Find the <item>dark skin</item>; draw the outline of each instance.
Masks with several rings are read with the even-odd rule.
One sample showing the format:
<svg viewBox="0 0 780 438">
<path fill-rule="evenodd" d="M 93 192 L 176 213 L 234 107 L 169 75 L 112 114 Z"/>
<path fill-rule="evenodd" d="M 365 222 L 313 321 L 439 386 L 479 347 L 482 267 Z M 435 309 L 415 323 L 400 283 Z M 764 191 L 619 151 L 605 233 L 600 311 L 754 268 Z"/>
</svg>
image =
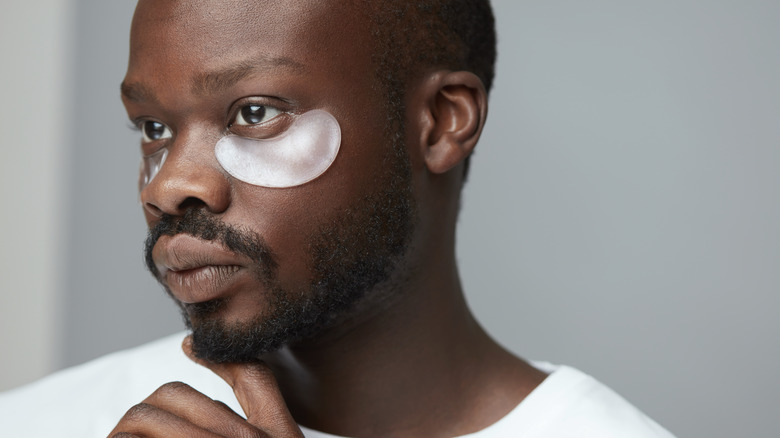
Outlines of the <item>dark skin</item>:
<svg viewBox="0 0 780 438">
<path fill-rule="evenodd" d="M 161 213 L 180 215 L 188 208 L 203 208 L 226 223 L 259 233 L 278 256 L 278 280 L 287 290 L 304 291 L 312 270 L 305 240 L 323 224 L 337 219 L 337 213 L 376 189 L 388 145 L 382 134 L 387 119 L 371 61 L 369 22 L 356 7 L 330 6 L 325 1 L 208 1 L 190 2 L 141 0 L 134 18 L 128 72 L 123 84 L 123 99 L 131 120 L 156 120 L 170 128 L 169 155 L 163 169 L 140 194 L 148 224 L 153 227 Z M 477 144 L 487 113 L 487 96 L 480 80 L 473 73 L 432 68 L 418 73 L 407 85 L 406 139 L 418 216 L 410 247 L 395 275 L 331 328 L 313 338 L 258 357 L 255 364 L 215 364 L 194 358 L 186 340 L 185 353 L 223 378 L 232 386 L 247 419 L 181 383 L 167 384 L 125 415 L 110 436 L 301 436 L 297 424 L 343 436 L 457 436 L 481 430 L 502 418 L 547 376 L 504 350 L 481 329 L 465 304 L 455 261 L 455 229 L 464 161 Z M 244 136 L 265 136 L 284 126 L 284 118 L 263 126 L 229 126 L 239 106 L 256 97 L 264 104 L 295 114 L 317 108 L 330 112 L 342 126 L 342 146 L 336 161 L 321 177 L 301 186 L 281 190 L 256 187 L 231 178 L 215 161 L 213 145 L 228 130 Z M 263 312 L 263 286 L 240 274 L 234 286 L 218 293 L 230 299 L 217 316 L 227 321 L 243 321 Z M 191 292 L 173 289 L 175 300 L 193 301 Z M 169 243 L 162 240 L 154 254 L 166 254 Z M 237 258 L 229 262 L 242 272 L 245 261 Z M 217 72 L 220 80 L 203 80 L 205 74 Z M 160 145 L 143 144 L 146 155 Z M 211 248 L 202 244 L 197 251 L 208 252 Z"/>
</svg>

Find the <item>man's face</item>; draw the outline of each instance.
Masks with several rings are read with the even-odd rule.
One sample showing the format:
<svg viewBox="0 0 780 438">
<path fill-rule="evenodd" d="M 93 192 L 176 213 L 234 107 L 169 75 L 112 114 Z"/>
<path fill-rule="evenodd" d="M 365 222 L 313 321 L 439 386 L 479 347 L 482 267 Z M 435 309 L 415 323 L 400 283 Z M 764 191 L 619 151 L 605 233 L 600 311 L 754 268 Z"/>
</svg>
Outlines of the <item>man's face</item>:
<svg viewBox="0 0 780 438">
<path fill-rule="evenodd" d="M 389 290 L 411 239 L 414 212 L 408 163 L 403 146 L 389 140 L 391 134 L 382 91 L 376 84 L 367 19 L 358 11 L 340 11 L 321 1 L 295 1 L 221 0 L 192 2 L 141 0 L 134 16 L 128 72 L 123 85 L 123 99 L 129 116 L 148 136 L 142 147 L 145 156 L 167 147 L 168 157 L 157 175 L 140 193 L 150 231 L 146 252 L 149 267 L 183 309 L 185 319 L 194 331 L 194 348 L 201 356 L 218 361 L 246 361 L 286 343 L 314 337 L 322 330 L 355 317 L 354 308 L 386 298 L 379 290 Z M 315 109 L 327 111 L 337 119 L 341 128 L 342 145 L 334 164 L 319 178 L 298 187 L 276 189 L 257 187 L 232 178 L 221 168 L 214 155 L 215 142 L 228 133 L 263 139 L 285 128 L 291 116 Z M 238 125 L 235 117 L 249 106 L 278 109 L 281 115 Z"/>
</svg>

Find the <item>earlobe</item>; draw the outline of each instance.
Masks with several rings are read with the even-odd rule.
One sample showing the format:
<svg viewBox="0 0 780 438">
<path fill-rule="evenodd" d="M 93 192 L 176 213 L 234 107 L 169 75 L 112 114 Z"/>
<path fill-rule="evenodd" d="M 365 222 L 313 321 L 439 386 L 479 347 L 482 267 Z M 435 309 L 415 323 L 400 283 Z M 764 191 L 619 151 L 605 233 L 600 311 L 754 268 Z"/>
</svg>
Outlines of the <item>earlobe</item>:
<svg viewBox="0 0 780 438">
<path fill-rule="evenodd" d="M 475 148 L 485 122 L 487 111 L 487 95 L 481 80 L 473 73 L 462 71 L 456 72 L 437 72 L 426 85 L 430 87 L 429 92 L 427 122 L 423 129 L 424 160 L 429 171 L 436 174 L 445 173 L 466 159 Z"/>
</svg>

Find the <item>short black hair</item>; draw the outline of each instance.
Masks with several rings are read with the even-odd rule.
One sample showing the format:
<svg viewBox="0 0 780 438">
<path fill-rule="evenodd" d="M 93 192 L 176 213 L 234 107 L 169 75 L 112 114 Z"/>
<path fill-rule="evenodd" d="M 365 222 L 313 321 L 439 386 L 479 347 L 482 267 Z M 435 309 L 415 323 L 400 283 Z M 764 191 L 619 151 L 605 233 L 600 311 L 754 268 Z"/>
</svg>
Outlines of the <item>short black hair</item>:
<svg viewBox="0 0 780 438">
<path fill-rule="evenodd" d="M 495 22 L 489 0 L 369 0 L 375 48 L 374 57 L 379 83 L 387 99 L 388 113 L 392 123 L 403 132 L 403 123 L 405 112 L 404 98 L 407 85 L 430 68 L 441 68 L 470 71 L 479 77 L 488 92 L 492 87 L 495 71 L 496 49 Z M 468 172 L 469 158 L 465 160 L 464 179 Z"/>
</svg>

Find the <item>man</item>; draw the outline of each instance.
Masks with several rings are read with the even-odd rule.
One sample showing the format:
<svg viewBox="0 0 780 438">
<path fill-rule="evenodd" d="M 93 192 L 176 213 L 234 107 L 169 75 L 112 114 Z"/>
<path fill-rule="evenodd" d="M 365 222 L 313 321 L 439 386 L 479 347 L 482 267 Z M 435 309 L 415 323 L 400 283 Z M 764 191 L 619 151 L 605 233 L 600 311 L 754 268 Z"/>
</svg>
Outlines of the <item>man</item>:
<svg viewBox="0 0 780 438">
<path fill-rule="evenodd" d="M 167 340 L 75 369 L 7 398 L 4 403 L 36 407 L 46 424 L 32 425 L 19 418 L 8 421 L 21 432 L 122 436 L 420 436 L 600 436 L 669 437 L 668 433 L 599 383 L 571 368 L 529 363 L 506 352 L 480 328 L 464 302 L 454 255 L 455 224 L 469 159 L 485 123 L 495 52 L 492 16 L 487 2 L 434 0 L 414 2 L 291 0 L 169 1 L 140 0 L 134 17 L 128 71 L 122 85 L 122 98 L 131 121 L 141 131 L 144 166 L 140 180 L 141 200 L 150 230 L 145 250 L 148 267 L 180 307 L 192 334 L 183 341 L 184 354 L 203 368 L 189 362 L 174 348 L 182 339 Z"/>
</svg>

